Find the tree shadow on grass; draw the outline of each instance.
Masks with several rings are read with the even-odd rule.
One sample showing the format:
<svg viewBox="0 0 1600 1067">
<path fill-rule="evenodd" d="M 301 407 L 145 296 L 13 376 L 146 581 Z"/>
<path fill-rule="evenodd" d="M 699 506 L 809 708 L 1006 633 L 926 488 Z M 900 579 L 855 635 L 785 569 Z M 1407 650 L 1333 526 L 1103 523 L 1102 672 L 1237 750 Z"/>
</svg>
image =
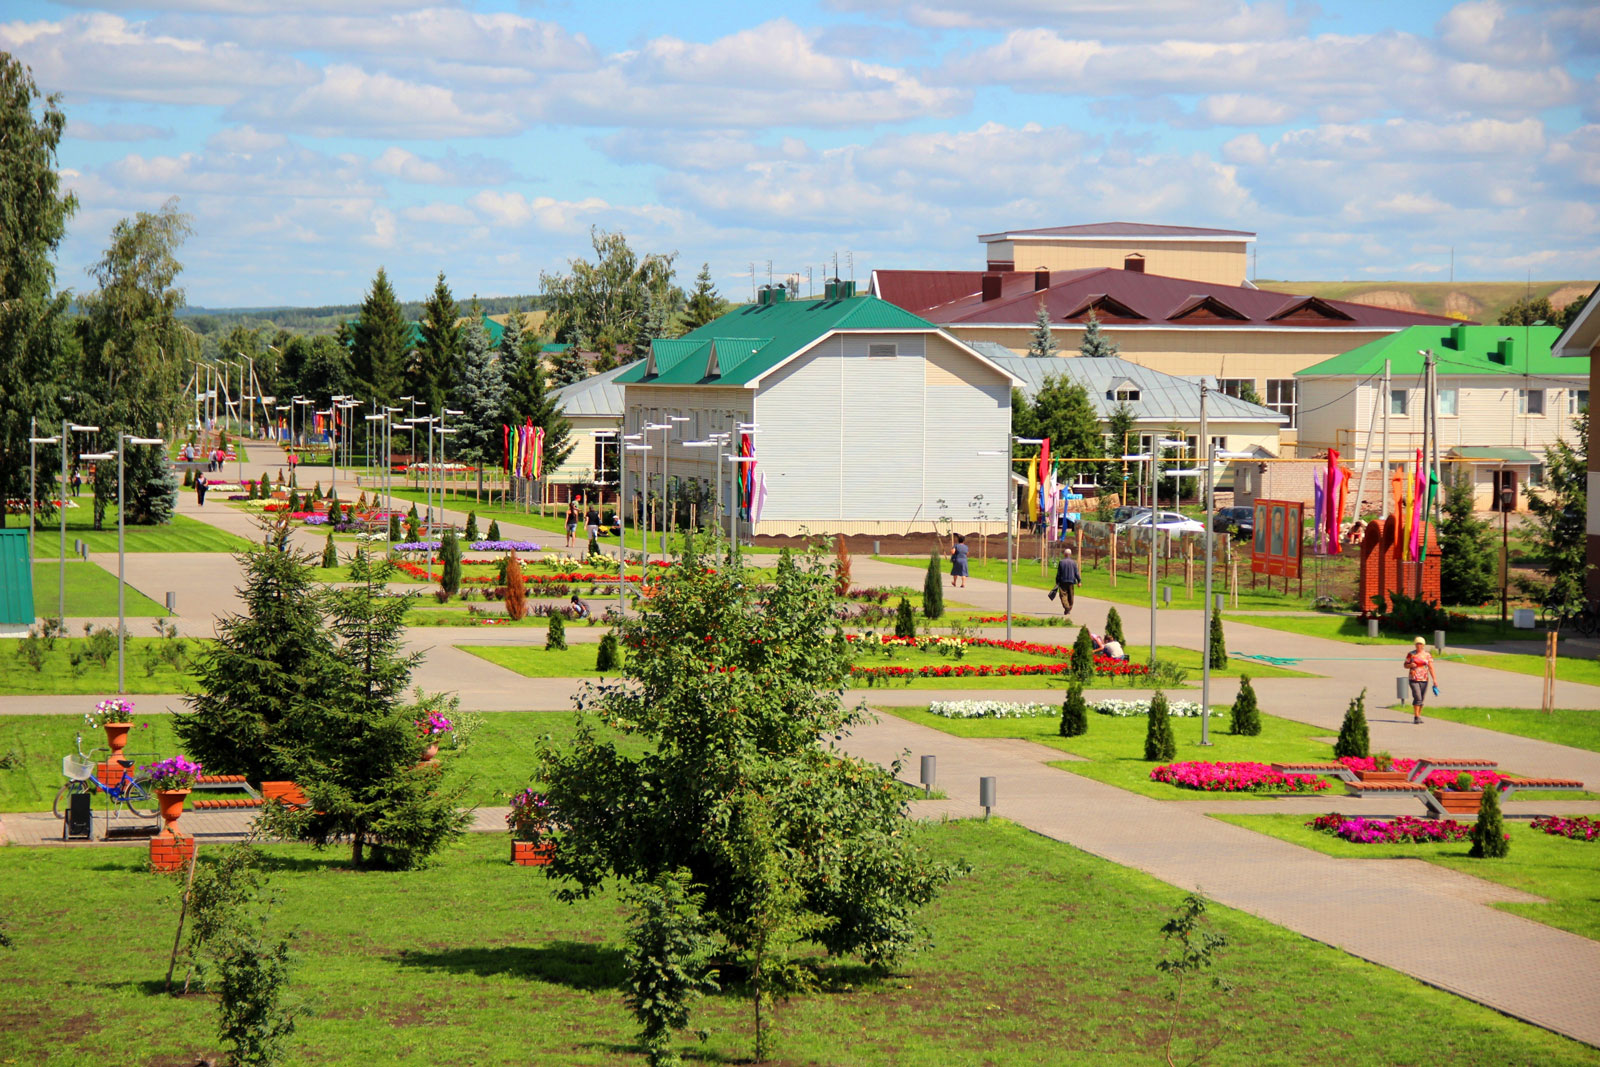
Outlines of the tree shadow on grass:
<svg viewBox="0 0 1600 1067">
<path fill-rule="evenodd" d="M 540 980 L 582 991 L 621 990 L 625 985 L 624 953 L 618 948 L 561 939 L 542 946 L 513 946 L 453 949 L 442 951 L 401 951 L 396 960 L 403 966 L 470 974 L 486 977 L 502 975 Z"/>
<path fill-rule="evenodd" d="M 755 1060 L 742 1056 L 730 1056 L 719 1051 L 701 1047 L 685 1046 L 681 1041 L 676 1045 L 683 1061 L 716 1064 L 753 1064 Z M 644 1056 L 645 1050 L 641 1045 L 616 1042 L 587 1042 L 576 1046 L 589 1051 L 604 1052 L 617 1056 Z"/>
</svg>

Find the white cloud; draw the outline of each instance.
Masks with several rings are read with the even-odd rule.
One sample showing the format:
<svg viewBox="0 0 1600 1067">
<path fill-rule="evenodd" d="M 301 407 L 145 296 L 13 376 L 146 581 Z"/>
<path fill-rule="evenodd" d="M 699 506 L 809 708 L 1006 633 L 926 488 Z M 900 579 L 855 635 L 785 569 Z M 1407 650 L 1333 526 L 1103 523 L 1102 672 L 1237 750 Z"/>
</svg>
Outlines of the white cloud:
<svg viewBox="0 0 1600 1067">
<path fill-rule="evenodd" d="M 73 139 L 100 142 L 130 142 L 171 139 L 175 133 L 171 128 L 139 123 L 98 123 L 70 118 L 64 136 Z"/>
<path fill-rule="evenodd" d="M 296 129 L 318 137 L 338 135 L 378 137 L 440 138 L 508 134 L 520 127 L 516 119 L 493 99 L 472 99 L 443 87 L 408 81 L 383 73 L 371 73 L 349 64 L 333 64 L 324 69 L 319 82 L 304 89 L 252 97 L 231 109 L 230 114 L 263 124 Z"/>
<path fill-rule="evenodd" d="M 423 205 L 415 205 L 401 209 L 400 216 L 410 222 L 457 227 L 476 226 L 479 222 L 478 216 L 468 209 L 458 204 L 442 202 L 433 202 Z"/>
<path fill-rule="evenodd" d="M 1529 18 L 1527 12 L 1508 12 L 1501 0 L 1468 0 L 1453 8 L 1440 19 L 1437 28 L 1442 45 L 1457 55 L 1478 60 L 1521 64 L 1549 62 L 1557 53 L 1541 20 Z"/>
<path fill-rule="evenodd" d="M 248 125 L 222 128 L 208 139 L 208 146 L 222 151 L 246 154 L 267 151 L 280 148 L 287 144 L 287 138 L 281 134 L 262 132 Z"/>
<path fill-rule="evenodd" d="M 1298 5 L 1292 14 L 1284 3 L 1270 2 L 1250 4 L 1232 0 L 988 0 L 982 4 L 966 0 L 828 0 L 833 9 L 905 19 L 915 25 L 943 29 L 1004 29 L 1026 27 L 1057 27 L 1073 33 L 1113 39 L 1180 38 L 1195 40 L 1236 40 L 1283 36 L 1301 30 L 1308 21 L 1305 5 Z"/>
<path fill-rule="evenodd" d="M 503 163 L 486 159 L 482 156 L 458 157 L 451 153 L 442 160 L 424 158 L 397 146 L 391 146 L 372 162 L 373 170 L 379 174 L 418 184 L 449 185 L 453 186 L 499 184 L 507 179 L 510 169 Z"/>
</svg>

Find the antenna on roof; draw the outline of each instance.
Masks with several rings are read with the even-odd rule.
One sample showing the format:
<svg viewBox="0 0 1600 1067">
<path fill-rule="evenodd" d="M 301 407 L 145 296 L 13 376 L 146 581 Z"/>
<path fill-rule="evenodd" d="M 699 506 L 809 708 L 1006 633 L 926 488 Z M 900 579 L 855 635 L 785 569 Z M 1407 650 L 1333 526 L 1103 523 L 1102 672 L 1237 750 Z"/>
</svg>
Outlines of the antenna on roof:
<svg viewBox="0 0 1600 1067">
<path fill-rule="evenodd" d="M 837 280 L 839 276 L 838 257 L 836 249 L 833 255 L 833 269 L 832 276 Z"/>
<path fill-rule="evenodd" d="M 768 287 L 771 288 L 773 281 L 773 261 L 770 259 L 766 262 L 768 278 Z"/>
<path fill-rule="evenodd" d="M 757 299 L 756 280 L 755 264 L 752 260 L 750 263 L 750 280 L 752 288 L 752 303 Z"/>
<path fill-rule="evenodd" d="M 846 255 L 848 268 L 851 282 L 855 282 L 855 275 L 853 261 L 853 251 L 847 250 Z"/>
<path fill-rule="evenodd" d="M 807 292 L 808 298 L 815 295 L 813 279 L 812 268 L 808 265 L 806 269 L 807 285 Z"/>
</svg>

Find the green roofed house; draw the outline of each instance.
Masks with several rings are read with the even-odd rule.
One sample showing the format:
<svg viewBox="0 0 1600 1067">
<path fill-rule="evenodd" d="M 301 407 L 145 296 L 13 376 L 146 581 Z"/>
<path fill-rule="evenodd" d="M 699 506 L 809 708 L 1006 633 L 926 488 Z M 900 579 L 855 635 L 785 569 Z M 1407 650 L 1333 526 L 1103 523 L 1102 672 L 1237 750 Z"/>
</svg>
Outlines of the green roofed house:
<svg viewBox="0 0 1600 1067">
<path fill-rule="evenodd" d="M 1300 453 L 1310 455 L 1333 446 L 1354 465 L 1365 455 L 1369 425 L 1378 427 L 1372 447 L 1379 450 L 1385 410 L 1389 421 L 1389 461 L 1397 463 L 1411 459 L 1422 441 L 1425 394 L 1423 387 L 1424 352 L 1431 351 L 1437 364 L 1439 453 L 1448 468 L 1472 479 L 1479 508 L 1498 509 L 1503 490 L 1511 490 L 1514 511 L 1523 508 L 1527 488 L 1537 489 L 1542 480 L 1545 448 L 1558 439 L 1573 440 L 1572 418 L 1589 399 L 1589 359 L 1556 359 L 1551 350 L 1561 332 L 1556 326 L 1458 325 L 1454 326 L 1412 326 L 1299 371 Z M 1389 396 L 1381 396 L 1385 360 L 1390 368 Z"/>
<path fill-rule="evenodd" d="M 651 450 L 627 452 L 629 496 L 635 495 L 642 458 L 654 491 L 659 493 L 665 433 L 667 474 L 675 488 L 681 479 L 696 479 L 709 489 L 718 479 L 717 457 L 738 449 L 687 446 L 750 423 L 758 497 L 745 532 L 769 535 L 812 533 L 897 534 L 934 531 L 942 518 L 954 521 L 958 529 L 1003 531 L 1007 433 L 1010 427 L 1011 373 L 926 320 L 873 296 L 856 296 L 851 282 L 830 282 L 823 298 L 790 299 L 781 285 L 763 289 L 757 302 L 733 311 L 678 339 L 654 341 L 649 357 L 621 374 L 627 434 L 642 434 Z M 730 462 L 723 460 L 719 499 L 727 506 Z"/>
</svg>

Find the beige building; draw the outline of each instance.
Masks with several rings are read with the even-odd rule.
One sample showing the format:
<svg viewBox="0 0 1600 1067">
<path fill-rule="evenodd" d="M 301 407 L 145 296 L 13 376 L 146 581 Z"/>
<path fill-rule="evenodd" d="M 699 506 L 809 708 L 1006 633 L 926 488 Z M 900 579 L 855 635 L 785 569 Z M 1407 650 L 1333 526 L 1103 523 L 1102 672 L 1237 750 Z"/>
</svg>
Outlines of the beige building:
<svg viewBox="0 0 1600 1067">
<path fill-rule="evenodd" d="M 1233 286 L 1247 286 L 1248 248 L 1257 235 L 1243 231 L 1117 222 L 1006 231 L 981 235 L 988 271 L 1000 272 L 1046 270 L 1068 271 L 1109 267 Z"/>
<path fill-rule="evenodd" d="M 1587 360 L 1589 370 L 1589 396 L 1593 395 L 1600 358 L 1600 286 L 1590 294 L 1584 308 L 1553 345 L 1553 354 L 1558 360 L 1571 359 Z M 1587 577 L 1587 591 L 1592 599 L 1600 600 L 1600 421 L 1591 417 L 1589 424 L 1586 527 L 1588 572 Z"/>
</svg>

